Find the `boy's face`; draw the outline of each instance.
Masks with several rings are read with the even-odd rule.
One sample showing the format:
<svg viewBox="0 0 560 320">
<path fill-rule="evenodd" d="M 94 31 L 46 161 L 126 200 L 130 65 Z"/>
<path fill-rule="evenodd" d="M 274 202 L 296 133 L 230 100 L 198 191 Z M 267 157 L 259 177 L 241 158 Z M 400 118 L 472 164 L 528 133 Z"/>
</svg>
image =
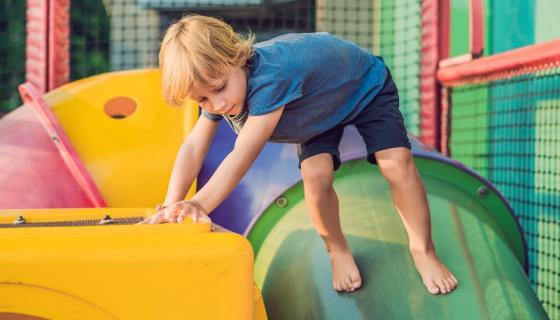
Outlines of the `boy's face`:
<svg viewBox="0 0 560 320">
<path fill-rule="evenodd" d="M 223 78 L 218 80 L 218 85 L 215 87 L 195 86 L 193 92 L 192 98 L 200 103 L 198 104 L 205 110 L 210 113 L 216 114 L 237 115 L 243 110 L 247 91 L 247 71 L 245 67 L 233 67 Z"/>
</svg>

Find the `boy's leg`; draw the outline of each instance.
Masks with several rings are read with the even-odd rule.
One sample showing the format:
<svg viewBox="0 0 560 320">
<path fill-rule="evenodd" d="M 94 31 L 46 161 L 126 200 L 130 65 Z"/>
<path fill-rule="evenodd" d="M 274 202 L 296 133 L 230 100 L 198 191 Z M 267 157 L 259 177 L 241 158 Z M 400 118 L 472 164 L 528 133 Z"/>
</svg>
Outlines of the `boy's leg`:
<svg viewBox="0 0 560 320">
<path fill-rule="evenodd" d="M 307 158 L 301 162 L 301 171 L 304 185 L 305 201 L 312 221 L 317 231 L 322 238 L 331 260 L 332 268 L 332 282 L 335 290 L 348 292 L 353 291 L 361 286 L 361 279 L 360 274 L 341 229 L 339 214 L 339 207 L 338 198 L 332 185 L 334 168 L 332 155 L 329 153 L 322 153 Z"/>
<path fill-rule="evenodd" d="M 375 156 L 381 172 L 390 185 L 394 205 L 402 220 L 409 237 L 409 249 L 417 269 L 420 274 L 427 289 L 431 294 L 447 293 L 456 288 L 458 282 L 455 277 L 438 258 L 431 236 L 431 229 L 430 214 L 425 189 L 416 168 L 409 149 L 404 147 L 398 147 L 375 152 Z"/>
</svg>

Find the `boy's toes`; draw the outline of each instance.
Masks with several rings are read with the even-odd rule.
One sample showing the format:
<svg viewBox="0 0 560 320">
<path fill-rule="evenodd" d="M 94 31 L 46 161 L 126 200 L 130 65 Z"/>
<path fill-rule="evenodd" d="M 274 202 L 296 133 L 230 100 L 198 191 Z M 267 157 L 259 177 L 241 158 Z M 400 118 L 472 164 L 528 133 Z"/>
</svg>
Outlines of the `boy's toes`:
<svg viewBox="0 0 560 320">
<path fill-rule="evenodd" d="M 360 277 L 356 277 L 351 279 L 351 284 L 353 289 L 356 290 L 360 288 L 362 284 L 361 279 Z"/>
<path fill-rule="evenodd" d="M 447 294 L 449 291 L 449 290 L 445 281 L 443 279 L 438 282 L 438 287 L 440 288 L 440 292 L 443 294 Z"/>
<path fill-rule="evenodd" d="M 453 286 L 453 290 L 454 289 L 457 287 L 458 283 L 458 282 L 454 276 L 452 275 L 450 280 Z"/>
<path fill-rule="evenodd" d="M 343 292 L 344 290 L 343 286 L 341 282 L 337 281 L 335 285 L 335 290 L 338 292 Z"/>
<path fill-rule="evenodd" d="M 458 281 L 454 275 L 451 275 L 451 277 L 453 281 L 455 286 L 459 285 L 458 284 Z"/>
<path fill-rule="evenodd" d="M 429 293 L 435 295 L 440 293 L 440 290 L 438 286 L 437 286 L 432 282 L 433 283 L 425 284 L 425 285 Z"/>
<path fill-rule="evenodd" d="M 447 291 L 447 293 L 451 292 L 454 288 L 453 284 L 450 279 L 445 279 L 444 281 L 446 285 Z"/>
<path fill-rule="evenodd" d="M 348 278 L 344 279 L 343 286 L 343 290 L 346 292 L 350 292 L 352 288 L 351 280 L 348 276 Z"/>
<path fill-rule="evenodd" d="M 451 278 L 447 279 L 448 282 L 450 287 L 450 291 L 454 291 L 452 290 L 456 289 L 457 285 L 453 279 Z"/>
</svg>

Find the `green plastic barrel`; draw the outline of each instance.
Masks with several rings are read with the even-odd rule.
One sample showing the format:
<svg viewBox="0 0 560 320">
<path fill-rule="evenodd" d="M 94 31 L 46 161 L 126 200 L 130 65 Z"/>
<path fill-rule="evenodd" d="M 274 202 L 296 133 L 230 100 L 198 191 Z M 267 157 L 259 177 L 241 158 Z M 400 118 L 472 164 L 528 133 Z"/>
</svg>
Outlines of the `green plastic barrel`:
<svg viewBox="0 0 560 320">
<path fill-rule="evenodd" d="M 340 200 L 342 226 L 361 272 L 364 286 L 354 293 L 337 293 L 332 288 L 330 263 L 322 242 L 312 225 L 303 200 L 303 187 L 300 182 L 288 190 L 254 224 L 248 235 L 255 249 L 255 279 L 262 292 L 269 319 L 547 319 L 546 314 L 531 287 L 524 269 L 526 256 L 524 240 L 509 207 L 487 182 L 458 166 L 439 160 L 416 157 L 416 163 L 425 184 L 431 209 L 432 231 L 438 254 L 459 280 L 459 287 L 448 295 L 431 295 L 425 289 L 408 252 L 408 242 L 405 229 L 392 204 L 389 187 L 377 168 L 361 160 L 347 162 L 337 171 L 334 184 Z"/>
</svg>

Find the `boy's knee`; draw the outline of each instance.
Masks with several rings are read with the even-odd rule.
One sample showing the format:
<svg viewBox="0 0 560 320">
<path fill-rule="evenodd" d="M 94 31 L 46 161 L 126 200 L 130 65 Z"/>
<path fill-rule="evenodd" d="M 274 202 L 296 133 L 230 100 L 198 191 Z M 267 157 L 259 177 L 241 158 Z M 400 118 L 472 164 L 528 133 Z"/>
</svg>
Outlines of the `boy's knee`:
<svg viewBox="0 0 560 320">
<path fill-rule="evenodd" d="M 406 150 L 396 150 L 387 152 L 381 156 L 376 156 L 379 168 L 382 174 L 388 182 L 392 184 L 410 180 L 409 179 L 414 173 L 414 163 L 410 152 L 407 148 Z"/>
<path fill-rule="evenodd" d="M 321 155 L 314 156 L 303 161 L 301 167 L 301 173 L 305 188 L 311 191 L 317 191 L 326 190 L 332 186 L 333 180 L 333 165 L 332 156 L 329 154 L 319 154 Z"/>
</svg>

